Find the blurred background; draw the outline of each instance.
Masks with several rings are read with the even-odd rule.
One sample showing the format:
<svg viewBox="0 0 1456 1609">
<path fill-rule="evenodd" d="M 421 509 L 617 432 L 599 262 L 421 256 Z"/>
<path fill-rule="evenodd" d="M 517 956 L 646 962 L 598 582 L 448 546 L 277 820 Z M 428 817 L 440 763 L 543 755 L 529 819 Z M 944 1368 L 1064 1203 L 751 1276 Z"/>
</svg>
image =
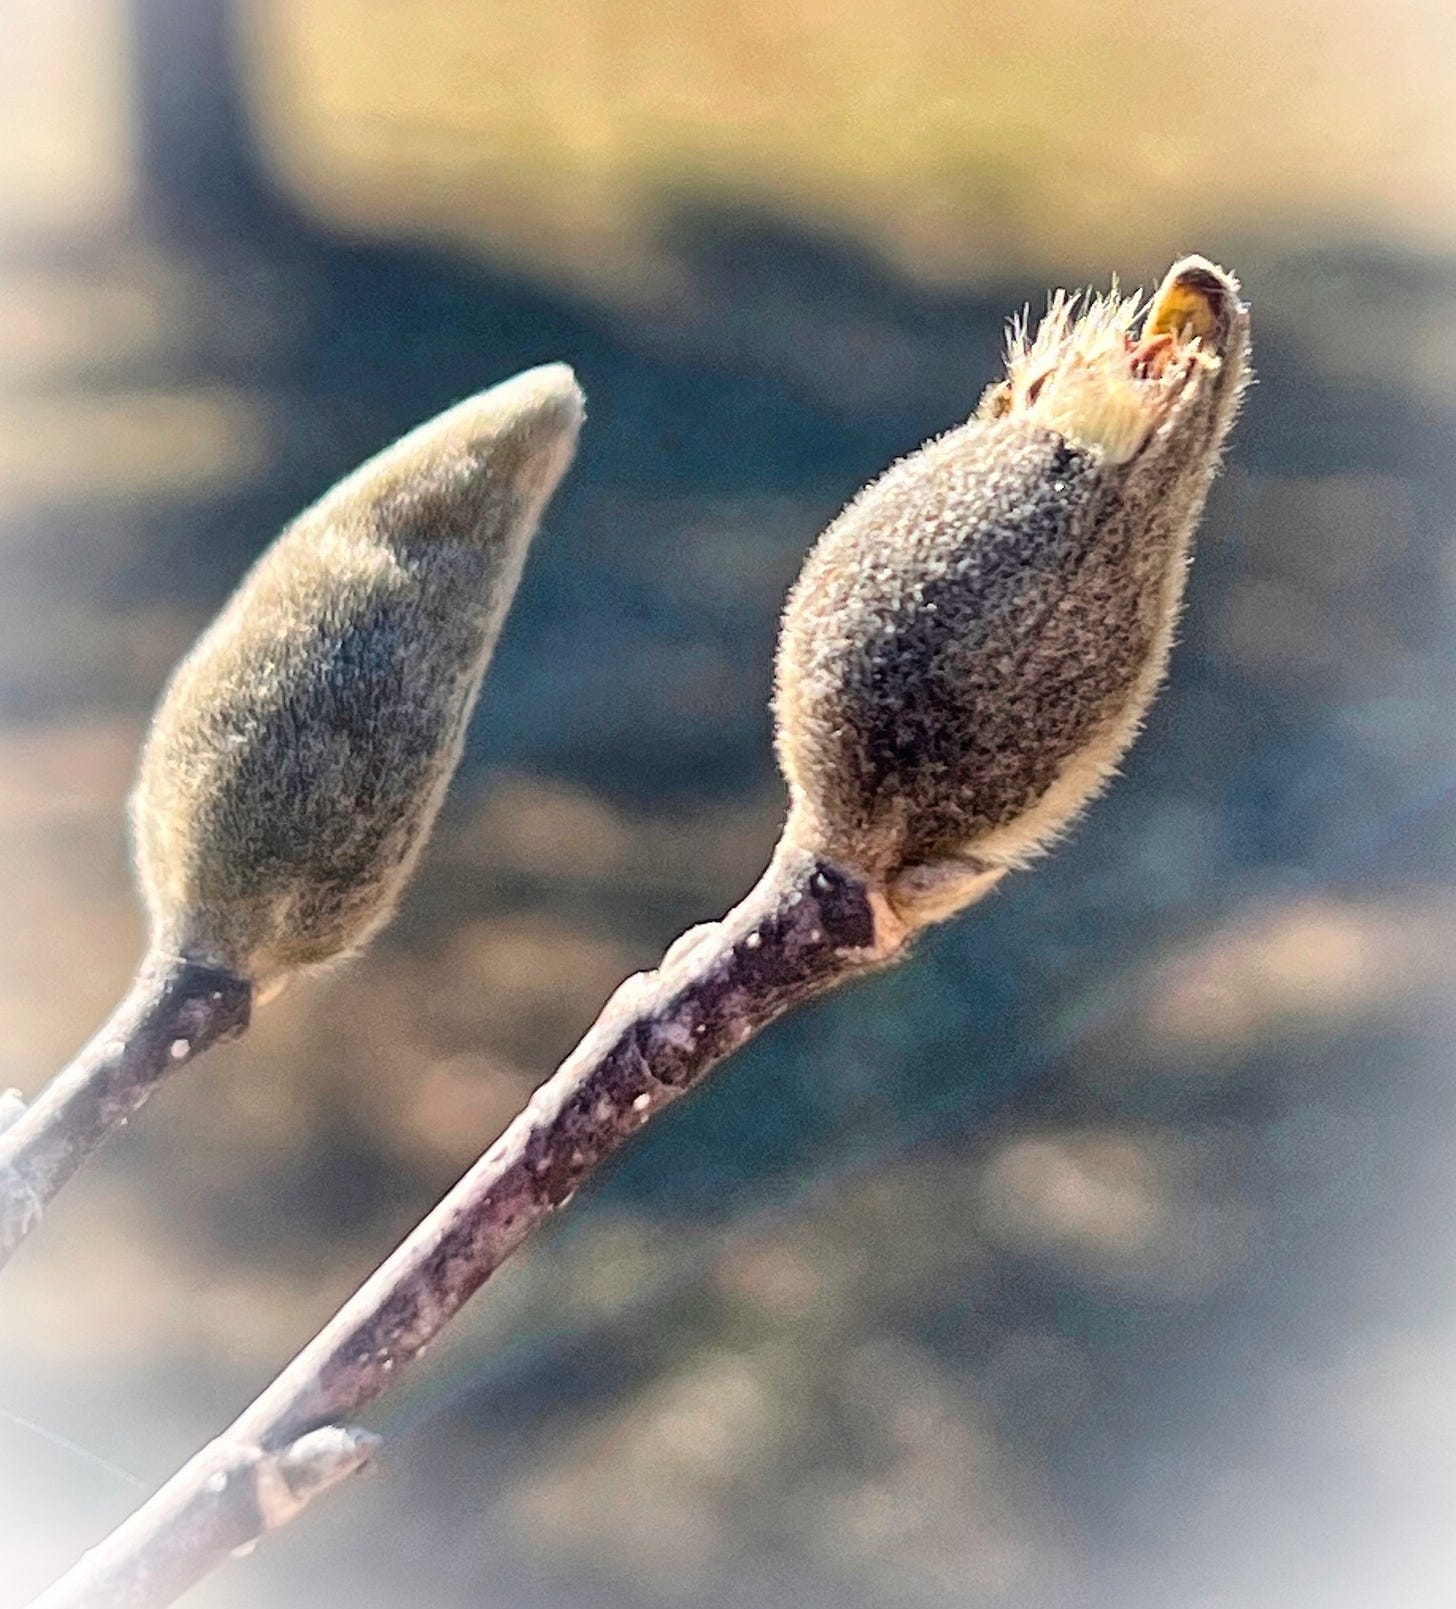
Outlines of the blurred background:
<svg viewBox="0 0 1456 1609">
<path fill-rule="evenodd" d="M 144 722 L 167 670 L 281 523 L 367 454 L 457 397 L 539 360 L 572 361 L 592 405 L 581 454 L 531 558 L 447 812 L 403 913 L 365 959 L 270 1006 L 246 1040 L 190 1070 L 62 1196 L 0 1293 L 0 1604 L 20 1604 L 230 1419 L 489 1141 L 628 973 L 744 891 L 772 844 L 782 803 L 766 713 L 776 611 L 812 537 L 864 480 L 967 412 L 996 365 L 1004 317 L 1055 282 L 1149 284 L 1177 253 L 1201 249 L 1240 271 L 1254 306 L 1259 379 L 1208 514 L 1171 681 L 1120 781 L 1055 858 L 922 946 L 916 961 L 784 1023 L 668 1116 L 496 1280 L 374 1420 L 388 1438 L 383 1477 L 341 1494 L 193 1595 L 198 1606 L 645 1609 L 1415 1609 L 1450 1604 L 1456 1560 L 1456 888 L 1456 21 L 1445 0 L 1240 0 L 1175 12 L 1120 0 L 804 0 L 554 0 L 4 0 L 0 30 L 0 1083 L 32 1090 L 88 1036 L 125 985 L 142 936 L 127 876 L 122 806 Z"/>
</svg>

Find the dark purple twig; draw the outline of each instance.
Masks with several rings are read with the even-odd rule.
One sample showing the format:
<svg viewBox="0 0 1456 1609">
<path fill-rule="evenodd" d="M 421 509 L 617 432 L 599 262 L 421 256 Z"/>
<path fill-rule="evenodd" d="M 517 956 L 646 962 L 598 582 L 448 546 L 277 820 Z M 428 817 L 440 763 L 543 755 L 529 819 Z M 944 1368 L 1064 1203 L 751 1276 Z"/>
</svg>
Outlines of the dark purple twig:
<svg viewBox="0 0 1456 1609">
<path fill-rule="evenodd" d="M 0 1127 L 0 1267 L 40 1219 L 47 1204 L 92 1152 L 143 1105 L 163 1079 L 218 1043 L 240 1036 L 248 1025 L 252 1005 L 250 985 L 230 973 L 179 960 L 145 967 L 110 1019 L 64 1071 L 57 1075 L 28 1107 L 19 1107 Z"/>
<path fill-rule="evenodd" d="M 320 1333 L 226 1432 L 207 1446 L 144 1506 L 38 1599 L 32 1609 L 167 1605 L 221 1561 L 293 1519 L 311 1498 L 367 1464 L 378 1439 L 346 1423 L 380 1395 L 514 1249 L 657 1111 L 689 1090 L 722 1060 L 786 1011 L 858 973 L 884 965 L 901 953 L 906 930 L 862 882 L 801 852 L 781 851 L 754 891 L 723 920 L 688 932 L 669 950 L 658 970 L 628 979 L 577 1048 L 482 1158 Z"/>
</svg>

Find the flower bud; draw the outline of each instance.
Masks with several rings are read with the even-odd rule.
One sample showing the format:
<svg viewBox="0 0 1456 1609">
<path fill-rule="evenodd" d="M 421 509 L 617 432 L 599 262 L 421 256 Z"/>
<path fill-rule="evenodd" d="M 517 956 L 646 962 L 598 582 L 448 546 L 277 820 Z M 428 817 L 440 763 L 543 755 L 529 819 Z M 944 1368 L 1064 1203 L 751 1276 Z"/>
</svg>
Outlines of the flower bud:
<svg viewBox="0 0 1456 1609">
<path fill-rule="evenodd" d="M 528 371 L 450 409 L 367 462 L 295 521 L 260 558 L 221 614 L 175 671 L 151 726 L 131 807 L 138 872 L 151 917 L 153 949 L 235 973 L 266 992 L 294 970 L 329 960 L 363 943 L 387 920 L 426 837 L 458 759 L 465 727 L 539 517 L 573 457 L 583 410 L 581 393 L 568 367 L 551 365 Z"/>
<path fill-rule="evenodd" d="M 776 664 L 777 746 L 791 794 L 786 839 L 862 875 L 911 927 L 949 915 L 1046 848 L 1107 781 L 1137 730 L 1164 671 L 1182 595 L 1190 540 L 1247 377 L 1248 315 L 1233 277 L 1198 257 L 1171 269 L 1138 327 L 1139 299 L 1055 297 L 1035 336 L 1014 328 L 1005 379 L 987 391 L 974 418 L 901 461 L 859 495 L 818 542 L 788 600 Z"/>
</svg>

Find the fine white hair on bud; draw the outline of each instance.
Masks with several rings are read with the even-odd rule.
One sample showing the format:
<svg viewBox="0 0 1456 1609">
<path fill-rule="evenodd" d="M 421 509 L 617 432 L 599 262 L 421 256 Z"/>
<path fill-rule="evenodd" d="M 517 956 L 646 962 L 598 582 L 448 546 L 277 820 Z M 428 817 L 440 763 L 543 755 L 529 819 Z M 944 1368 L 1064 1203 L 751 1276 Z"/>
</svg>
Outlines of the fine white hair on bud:
<svg viewBox="0 0 1456 1609">
<path fill-rule="evenodd" d="M 1050 846 L 1111 775 L 1136 732 L 1164 671 L 1185 581 L 1187 549 L 1247 377 L 1249 319 L 1234 278 L 1201 257 L 1176 263 L 1152 298 L 1054 296 L 1034 336 L 1023 319 L 1012 327 L 1005 378 L 989 388 L 972 420 L 913 453 L 860 493 L 818 542 L 788 600 L 776 667 L 777 745 L 790 791 L 789 840 L 868 879 L 912 927 L 950 914 Z"/>
<path fill-rule="evenodd" d="M 1048 428 L 1099 452 L 1106 463 L 1126 463 L 1144 444 L 1156 420 L 1158 397 L 1145 378 L 1137 376 L 1128 361 L 1128 346 L 1141 306 L 1140 296 L 1119 297 L 1115 289 L 1110 295 L 1085 298 L 1058 289 L 1050 298 L 1047 312 L 1032 337 L 1024 318 L 1012 329 L 1007 364 L 1012 409 L 1027 413 Z"/>
<path fill-rule="evenodd" d="M 583 396 L 569 367 L 553 363 L 527 371 L 459 404 L 418 428 L 343 479 L 268 547 L 214 623 L 175 671 L 152 722 L 131 807 L 138 872 L 151 917 L 153 950 L 235 973 L 264 999 L 296 970 L 332 959 L 362 944 L 387 920 L 425 841 L 460 753 L 464 730 L 541 513 L 571 461 L 583 415 Z"/>
</svg>

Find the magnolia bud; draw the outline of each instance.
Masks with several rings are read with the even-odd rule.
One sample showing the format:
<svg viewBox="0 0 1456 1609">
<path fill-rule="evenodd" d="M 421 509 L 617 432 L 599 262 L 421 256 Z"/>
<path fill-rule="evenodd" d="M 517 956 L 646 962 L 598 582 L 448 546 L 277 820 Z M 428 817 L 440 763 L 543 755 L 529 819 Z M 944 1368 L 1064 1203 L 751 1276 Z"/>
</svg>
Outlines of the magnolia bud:
<svg viewBox="0 0 1456 1609">
<path fill-rule="evenodd" d="M 265 992 L 296 969 L 326 961 L 362 944 L 387 920 L 426 837 L 458 759 L 465 727 L 540 514 L 571 461 L 583 411 L 581 392 L 567 366 L 551 365 L 528 371 L 448 410 L 363 465 L 293 523 L 262 556 L 221 614 L 174 673 L 152 723 L 132 804 L 138 871 L 152 922 L 152 950 L 232 972 Z"/>
<path fill-rule="evenodd" d="M 1171 269 L 1136 333 L 1138 298 L 1054 299 L 1034 338 L 1014 329 L 1005 380 L 990 388 L 972 421 L 924 446 L 865 489 L 821 537 L 788 601 L 776 664 L 777 744 L 791 796 L 785 839 L 861 875 L 911 928 L 949 915 L 1045 848 L 1105 783 L 1131 741 L 1163 674 L 1183 591 L 1189 543 L 1247 376 L 1248 314 L 1232 276 L 1197 257 Z"/>
</svg>

